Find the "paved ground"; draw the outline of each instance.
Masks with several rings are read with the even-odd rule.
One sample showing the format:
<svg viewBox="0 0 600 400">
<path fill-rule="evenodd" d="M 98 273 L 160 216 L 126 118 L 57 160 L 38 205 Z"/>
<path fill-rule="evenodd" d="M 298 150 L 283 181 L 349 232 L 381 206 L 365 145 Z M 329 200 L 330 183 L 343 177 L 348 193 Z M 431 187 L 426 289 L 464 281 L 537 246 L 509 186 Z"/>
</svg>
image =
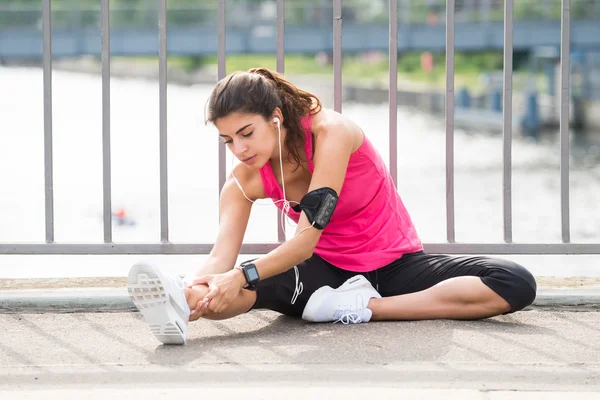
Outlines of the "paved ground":
<svg viewBox="0 0 600 400">
<path fill-rule="evenodd" d="M 123 278 L 97 278 L 0 280 L 0 399 L 122 399 L 141 396 L 145 399 L 159 399 L 198 395 L 254 399 L 302 399 L 325 398 L 364 399 L 368 397 L 414 399 L 599 399 L 600 393 L 600 279 L 583 277 L 548 278 L 538 280 L 538 295 L 532 307 L 523 312 L 482 321 L 438 321 L 373 323 L 350 326 L 327 324 L 309 324 L 270 312 L 256 311 L 228 321 L 202 321 L 191 325 L 189 344 L 183 347 L 162 346 L 153 337 L 128 298 Z"/>
<path fill-rule="evenodd" d="M 367 396 L 410 399 L 594 399 L 600 398 L 600 312 L 588 309 L 557 310 L 534 308 L 523 312 L 482 321 L 436 321 L 375 323 L 347 326 L 339 324 L 310 324 L 270 312 L 256 311 L 227 321 L 191 323 L 188 346 L 162 346 L 151 335 L 140 314 L 132 312 L 76 313 L 0 313 L 0 399 L 82 399 L 121 399 L 142 396 L 147 399 L 173 398 L 177 395 L 217 395 L 226 397 L 307 399 L 340 397 L 363 399 Z"/>
</svg>

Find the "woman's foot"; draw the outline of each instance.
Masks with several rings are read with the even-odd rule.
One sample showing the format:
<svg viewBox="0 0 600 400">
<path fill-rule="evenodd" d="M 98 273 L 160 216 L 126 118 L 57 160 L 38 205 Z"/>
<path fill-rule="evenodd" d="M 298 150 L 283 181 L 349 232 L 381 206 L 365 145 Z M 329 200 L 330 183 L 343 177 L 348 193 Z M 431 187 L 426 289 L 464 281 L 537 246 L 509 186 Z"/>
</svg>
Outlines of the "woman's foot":
<svg viewBox="0 0 600 400">
<path fill-rule="evenodd" d="M 313 293 L 309 299 L 304 309 L 302 319 L 313 322 L 341 322 L 345 324 L 354 323 L 369 322 L 373 313 L 367 307 L 371 298 L 381 298 L 381 295 L 376 291 L 368 280 L 363 275 L 357 275 L 347 280 L 346 282 L 336 289 L 326 286 L 320 288 Z"/>
<path fill-rule="evenodd" d="M 151 331 L 162 344 L 186 344 L 187 328 L 190 312 L 186 298 L 182 279 L 178 275 L 164 273 L 157 267 L 151 264 L 140 262 L 131 267 L 128 278 L 128 294 L 150 327 Z"/>
</svg>

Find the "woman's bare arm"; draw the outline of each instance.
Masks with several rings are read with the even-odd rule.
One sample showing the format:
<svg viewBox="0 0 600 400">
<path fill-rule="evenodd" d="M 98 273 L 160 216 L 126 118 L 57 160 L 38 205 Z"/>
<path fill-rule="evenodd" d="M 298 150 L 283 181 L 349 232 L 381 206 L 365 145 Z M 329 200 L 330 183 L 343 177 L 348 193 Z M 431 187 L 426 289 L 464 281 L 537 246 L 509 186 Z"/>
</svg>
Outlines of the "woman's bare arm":
<svg viewBox="0 0 600 400">
<path fill-rule="evenodd" d="M 195 276 L 223 273 L 232 269 L 239 253 L 250 215 L 252 204 L 244 195 L 231 175 L 227 180 L 221 192 L 220 199 L 220 218 L 218 234 L 215 243 L 208 257 L 195 272 Z M 235 175 L 249 198 L 253 200 L 264 196 L 260 178 L 256 172 L 250 171 L 243 165 L 238 165 L 234 170 Z"/>
</svg>

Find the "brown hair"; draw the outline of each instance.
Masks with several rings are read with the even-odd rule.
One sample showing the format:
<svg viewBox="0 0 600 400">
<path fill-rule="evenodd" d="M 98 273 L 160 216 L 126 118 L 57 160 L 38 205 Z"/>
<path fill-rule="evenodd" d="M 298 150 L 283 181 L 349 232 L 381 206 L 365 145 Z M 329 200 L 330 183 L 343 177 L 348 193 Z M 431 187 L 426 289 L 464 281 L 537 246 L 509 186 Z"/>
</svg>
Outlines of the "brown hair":
<svg viewBox="0 0 600 400">
<path fill-rule="evenodd" d="M 306 115 L 318 113 L 322 106 L 320 100 L 314 95 L 298 88 L 276 72 L 263 68 L 254 68 L 244 72 L 234 72 L 217 83 L 208 99 L 205 123 L 212 123 L 235 112 L 259 114 L 267 120 L 272 116 L 275 109 L 279 106 L 283 115 L 283 125 L 287 130 L 285 145 L 290 157 L 300 166 L 302 158 L 301 151 L 304 147 L 305 139 L 304 130 L 301 123 L 301 118 Z M 314 99 L 317 105 L 312 105 Z"/>
</svg>

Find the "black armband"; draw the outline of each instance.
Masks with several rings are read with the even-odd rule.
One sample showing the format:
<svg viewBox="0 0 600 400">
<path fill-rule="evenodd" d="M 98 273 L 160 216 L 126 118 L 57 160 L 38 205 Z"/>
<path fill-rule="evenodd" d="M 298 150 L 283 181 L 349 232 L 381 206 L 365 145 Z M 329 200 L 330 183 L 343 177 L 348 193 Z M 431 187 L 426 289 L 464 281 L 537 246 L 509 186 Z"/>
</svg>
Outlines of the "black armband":
<svg viewBox="0 0 600 400">
<path fill-rule="evenodd" d="M 299 206 L 300 210 L 304 211 L 310 223 L 316 228 L 321 230 L 325 228 L 329 223 L 337 204 L 338 196 L 334 189 L 326 187 L 314 190 L 306 194 L 301 200 Z"/>
</svg>

